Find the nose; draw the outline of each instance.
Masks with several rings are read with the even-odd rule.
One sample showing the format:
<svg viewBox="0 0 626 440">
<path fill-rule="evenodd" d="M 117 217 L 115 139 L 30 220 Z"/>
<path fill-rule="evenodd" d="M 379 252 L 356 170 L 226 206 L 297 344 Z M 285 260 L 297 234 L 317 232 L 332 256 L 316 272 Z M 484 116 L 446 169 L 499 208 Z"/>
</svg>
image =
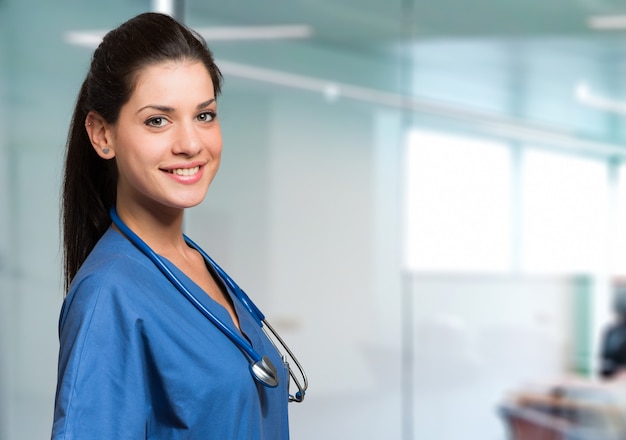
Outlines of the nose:
<svg viewBox="0 0 626 440">
<path fill-rule="evenodd" d="M 189 156 L 193 156 L 199 153 L 202 148 L 202 140 L 200 134 L 200 129 L 193 124 L 193 122 L 181 123 L 176 131 L 176 138 L 174 142 L 173 149 L 174 154 L 180 154 Z"/>
</svg>

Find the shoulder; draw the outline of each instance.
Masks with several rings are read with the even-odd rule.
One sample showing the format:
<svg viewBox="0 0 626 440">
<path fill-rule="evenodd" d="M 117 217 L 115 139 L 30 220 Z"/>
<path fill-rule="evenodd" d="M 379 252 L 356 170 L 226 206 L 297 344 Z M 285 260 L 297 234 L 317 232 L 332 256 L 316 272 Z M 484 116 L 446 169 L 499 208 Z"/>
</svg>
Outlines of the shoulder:
<svg viewBox="0 0 626 440">
<path fill-rule="evenodd" d="M 120 438 L 120 432 L 124 433 L 122 437 L 143 438 L 145 403 L 143 391 L 144 357 L 144 317 L 151 313 L 146 298 L 150 287 L 146 280 L 157 278 L 152 276 L 154 269 L 141 258 L 142 254 L 125 243 L 126 239 L 110 229 L 98 243 L 75 277 L 62 308 L 59 324 L 60 345 L 59 350 L 57 391 L 53 429 L 53 438 L 93 438 L 93 428 L 99 428 L 97 438 Z"/>
<path fill-rule="evenodd" d="M 118 232 L 111 228 L 103 236 L 96 245 L 78 272 L 70 287 L 70 293 L 75 290 L 79 290 L 86 285 L 109 286 L 119 284 L 126 286 L 140 284 L 147 278 L 151 278 L 159 271 L 150 260 L 137 248 Z"/>
<path fill-rule="evenodd" d="M 68 316 L 92 317 L 104 313 L 111 319 L 111 313 L 119 314 L 130 313 L 142 300 L 142 293 L 158 280 L 158 269 L 137 249 L 120 234 L 113 229 L 109 229 L 102 237 L 79 270 L 71 284 L 70 289 L 64 303 L 59 324 L 61 329 Z"/>
<path fill-rule="evenodd" d="M 117 273 L 121 274 L 142 272 L 152 270 L 153 266 L 147 258 L 137 248 L 118 232 L 111 228 L 100 239 L 79 270 L 70 288 L 71 291 L 75 286 L 89 278 L 98 277 L 110 278 L 110 275 Z"/>
</svg>

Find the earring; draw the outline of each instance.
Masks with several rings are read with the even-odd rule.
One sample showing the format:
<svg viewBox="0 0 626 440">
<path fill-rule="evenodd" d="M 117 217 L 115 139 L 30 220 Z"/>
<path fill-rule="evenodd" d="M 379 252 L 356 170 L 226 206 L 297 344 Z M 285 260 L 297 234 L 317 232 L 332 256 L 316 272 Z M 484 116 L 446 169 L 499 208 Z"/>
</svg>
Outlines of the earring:
<svg viewBox="0 0 626 440">
<path fill-rule="evenodd" d="M 109 148 L 102 148 L 102 153 L 106 155 L 107 154 L 109 154 L 110 150 Z"/>
</svg>

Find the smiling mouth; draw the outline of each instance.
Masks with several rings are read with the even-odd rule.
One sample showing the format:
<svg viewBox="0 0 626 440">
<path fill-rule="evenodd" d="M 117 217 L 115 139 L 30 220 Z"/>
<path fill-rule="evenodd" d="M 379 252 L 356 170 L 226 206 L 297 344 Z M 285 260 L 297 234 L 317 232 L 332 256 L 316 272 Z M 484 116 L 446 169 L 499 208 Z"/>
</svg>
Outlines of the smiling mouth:
<svg viewBox="0 0 626 440">
<path fill-rule="evenodd" d="M 176 169 L 168 170 L 168 173 L 173 174 L 180 176 L 190 176 L 194 175 L 199 171 L 200 167 L 196 166 L 197 167 L 189 168 L 180 168 Z"/>
</svg>

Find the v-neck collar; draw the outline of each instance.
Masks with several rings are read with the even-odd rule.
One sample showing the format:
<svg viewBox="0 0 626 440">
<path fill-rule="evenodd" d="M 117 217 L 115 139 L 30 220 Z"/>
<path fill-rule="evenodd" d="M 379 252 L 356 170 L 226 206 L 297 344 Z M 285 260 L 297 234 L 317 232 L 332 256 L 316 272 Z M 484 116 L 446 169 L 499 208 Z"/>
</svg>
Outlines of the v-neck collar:
<svg viewBox="0 0 626 440">
<path fill-rule="evenodd" d="M 239 323 L 238 329 L 227 310 L 223 306 L 213 299 L 199 286 L 173 263 L 166 258 L 159 256 L 183 283 L 183 284 L 204 307 L 208 309 L 224 324 L 237 334 L 242 336 L 256 349 L 261 348 L 263 344 L 259 334 L 260 328 L 250 311 L 244 305 L 237 295 L 217 272 L 211 263 L 203 257 L 207 269 L 218 285 L 229 297 L 234 307 Z"/>
</svg>

